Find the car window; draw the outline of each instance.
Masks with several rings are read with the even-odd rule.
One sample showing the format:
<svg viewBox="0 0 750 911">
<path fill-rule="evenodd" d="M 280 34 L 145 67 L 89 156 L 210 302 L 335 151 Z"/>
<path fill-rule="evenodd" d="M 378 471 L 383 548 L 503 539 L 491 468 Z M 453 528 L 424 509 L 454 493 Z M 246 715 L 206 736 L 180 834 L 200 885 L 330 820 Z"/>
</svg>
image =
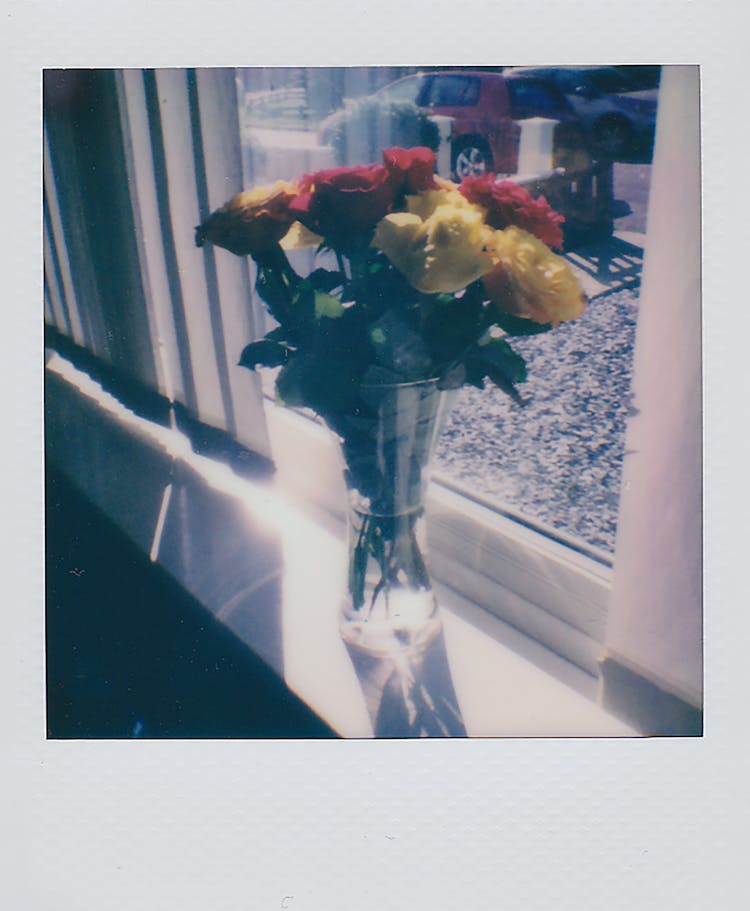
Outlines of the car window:
<svg viewBox="0 0 750 911">
<path fill-rule="evenodd" d="M 427 104 L 435 106 L 472 106 L 478 103 L 480 91 L 480 78 L 460 75 L 446 75 L 434 77 L 427 95 Z"/>
<path fill-rule="evenodd" d="M 390 86 L 386 87 L 378 93 L 378 97 L 385 101 L 392 102 L 408 102 L 416 104 L 422 87 L 425 81 L 423 76 L 416 76 L 403 79 Z"/>
<path fill-rule="evenodd" d="M 540 80 L 523 78 L 517 79 L 508 79 L 507 83 L 511 104 L 511 116 L 515 119 L 523 119 L 536 116 L 557 118 L 568 109 L 564 100 L 552 86 Z"/>
<path fill-rule="evenodd" d="M 626 75 L 614 69 L 591 70 L 587 75 L 589 80 L 597 89 L 603 93 L 619 93 L 636 91 L 639 87 Z"/>
<path fill-rule="evenodd" d="M 575 94 L 579 92 L 581 88 L 586 88 L 591 84 L 588 78 L 578 71 L 562 69 L 555 71 L 553 78 L 561 91 L 567 94 Z"/>
</svg>

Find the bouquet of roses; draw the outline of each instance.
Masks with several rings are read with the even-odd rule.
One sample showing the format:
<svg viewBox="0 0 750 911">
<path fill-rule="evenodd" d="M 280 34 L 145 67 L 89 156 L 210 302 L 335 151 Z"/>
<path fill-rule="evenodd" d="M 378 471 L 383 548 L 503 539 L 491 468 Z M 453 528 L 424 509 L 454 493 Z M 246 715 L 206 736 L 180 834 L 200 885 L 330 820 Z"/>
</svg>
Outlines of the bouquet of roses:
<svg viewBox="0 0 750 911">
<path fill-rule="evenodd" d="M 435 154 L 427 148 L 392 149 L 383 152 L 383 164 L 326 170 L 236 195 L 195 230 L 198 247 L 207 241 L 238 255 L 250 255 L 257 264 L 256 289 L 279 326 L 244 349 L 239 363 L 246 367 L 282 367 L 277 379 L 277 395 L 286 405 L 310 407 L 325 419 L 355 407 L 361 384 L 406 382 L 437 377 L 444 389 L 469 383 L 482 388 L 487 378 L 518 401 L 517 384 L 525 380 L 525 364 L 508 342 L 508 337 L 544 332 L 581 314 L 585 299 L 568 263 L 549 249 L 562 246 L 561 218 L 542 197 L 536 199 L 511 181 L 497 182 L 492 174 L 466 178 L 458 185 L 435 176 Z M 285 252 L 306 246 L 331 251 L 336 268 L 317 268 L 304 277 L 295 273 Z"/>
<path fill-rule="evenodd" d="M 246 367 L 281 367 L 276 380 L 277 398 L 286 405 L 310 407 L 340 438 L 356 513 L 351 545 L 350 592 L 355 611 L 365 603 L 367 566 L 374 561 L 380 572 L 369 598 L 372 606 L 407 579 L 417 588 L 427 590 L 428 581 L 415 536 L 422 471 L 434 438 L 439 396 L 434 391 L 469 384 L 482 388 L 487 378 L 520 404 L 516 385 L 526 379 L 525 363 L 507 339 L 545 331 L 582 313 L 585 298 L 567 262 L 551 250 L 562 246 L 561 216 L 511 181 L 498 182 L 492 174 L 464 179 L 459 185 L 435 176 L 435 153 L 425 148 L 385 150 L 382 164 L 326 170 L 236 195 L 195 230 L 198 247 L 207 241 L 238 255 L 251 255 L 257 266 L 256 288 L 278 326 L 243 349 L 239 364 Z M 286 252 L 310 246 L 327 255 L 326 264 L 300 276 L 292 267 Z M 398 402 L 409 402 L 406 415 L 392 393 L 399 388 Z"/>
</svg>

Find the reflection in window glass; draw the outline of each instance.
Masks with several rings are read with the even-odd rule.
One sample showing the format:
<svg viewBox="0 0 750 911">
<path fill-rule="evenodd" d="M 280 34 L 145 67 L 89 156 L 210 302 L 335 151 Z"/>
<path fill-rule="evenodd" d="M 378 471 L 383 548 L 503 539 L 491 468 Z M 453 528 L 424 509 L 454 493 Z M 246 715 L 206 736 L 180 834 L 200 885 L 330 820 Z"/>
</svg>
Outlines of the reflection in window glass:
<svg viewBox="0 0 750 911">
<path fill-rule="evenodd" d="M 476 77 L 470 77 L 452 75 L 436 77 L 432 80 L 429 93 L 429 104 L 435 106 L 466 106 L 475 105 L 479 102 L 480 86 L 480 80 Z"/>
<path fill-rule="evenodd" d="M 596 69 L 587 74 L 589 80 L 600 92 L 607 93 L 625 93 L 637 90 L 639 86 L 623 73 L 612 68 Z"/>
<path fill-rule="evenodd" d="M 379 93 L 379 97 L 390 102 L 404 102 L 417 103 L 419 99 L 419 95 L 424 83 L 424 77 L 408 77 L 397 82 L 392 86 L 387 87 Z"/>
<path fill-rule="evenodd" d="M 550 334 L 513 341 L 528 363 L 529 380 L 519 388 L 528 403 L 520 408 L 498 390 L 463 388 L 439 448 L 437 468 L 447 481 L 513 513 L 607 552 L 614 547 L 640 273 L 646 225 L 655 107 L 634 112 L 638 128 L 622 134 L 633 142 L 603 151 L 595 112 L 567 108 L 557 116 L 554 97 L 529 81 L 523 99 L 523 118 L 538 116 L 565 120 L 566 132 L 555 131 L 554 142 L 573 136 L 579 147 L 565 150 L 566 171 L 541 175 L 532 192 L 544 193 L 567 220 L 566 257 L 579 271 L 590 299 L 585 315 Z M 430 107 L 414 113 L 425 118 L 450 107 L 454 143 L 479 109 L 483 79 L 498 79 L 498 72 L 451 73 L 449 68 L 367 67 L 359 68 L 269 68 L 237 71 L 246 185 L 290 178 L 324 168 L 379 160 L 383 148 L 404 143 L 395 119 L 389 124 L 369 113 L 383 103 L 419 101 Z M 508 152 L 492 145 L 520 133 L 521 114 L 500 108 L 483 112 L 487 135 L 473 136 L 485 143 L 498 161 Z M 441 177 L 451 177 L 452 149 L 439 156 Z M 625 107 L 616 109 L 621 116 L 632 116 Z M 609 100 L 597 110 L 610 112 Z M 296 257 L 313 257 L 306 250 Z M 427 98 L 419 92 L 427 84 Z"/>
<path fill-rule="evenodd" d="M 533 117 L 548 117 L 553 119 L 567 117 L 569 113 L 569 108 L 564 99 L 556 92 L 554 83 L 549 84 L 530 78 L 523 77 L 507 81 L 513 115 L 517 120 Z"/>
</svg>

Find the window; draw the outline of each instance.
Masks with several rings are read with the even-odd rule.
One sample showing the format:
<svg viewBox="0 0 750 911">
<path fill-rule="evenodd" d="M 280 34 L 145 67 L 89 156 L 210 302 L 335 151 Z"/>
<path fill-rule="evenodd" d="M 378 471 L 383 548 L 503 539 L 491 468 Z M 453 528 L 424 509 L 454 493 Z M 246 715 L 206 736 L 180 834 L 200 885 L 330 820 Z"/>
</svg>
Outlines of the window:
<svg viewBox="0 0 750 911">
<path fill-rule="evenodd" d="M 247 261 L 193 245 L 193 227 L 240 188 L 336 165 L 332 147 L 320 141 L 317 129 L 352 97 L 367 97 L 394 82 L 396 92 L 416 91 L 422 77 L 393 68 L 250 71 L 93 71 L 46 74 L 45 132 L 45 318 L 56 331 L 177 405 L 203 424 L 220 428 L 252 450 L 288 463 L 299 484 L 330 505 L 340 493 L 329 445 L 313 426 L 263 401 L 259 377 L 235 367 L 242 346 L 262 334 L 266 318 L 252 294 L 253 268 Z M 443 482 L 436 487 L 432 533 L 448 583 L 595 676 L 605 634 L 623 455 L 651 163 L 649 147 L 628 159 L 612 161 L 614 236 L 592 237 L 566 253 L 587 282 L 592 300 L 585 318 L 547 338 L 520 342 L 530 366 L 529 405 L 519 412 L 501 396 L 465 391 L 444 439 L 438 462 Z M 479 79 L 439 72 L 432 77 L 431 103 L 449 106 L 477 103 Z M 557 100 L 532 79 L 509 80 L 519 112 L 552 115 Z M 609 171 L 581 172 L 575 184 L 582 195 L 587 180 L 606 182 Z M 301 451 L 317 454 L 308 462 L 322 466 L 316 478 L 295 457 Z M 121 275 L 106 271 L 112 248 L 121 252 Z M 109 169 L 92 174 L 91 158 L 107 160 Z M 87 122 L 80 112 L 97 111 Z M 111 219 L 112 206 L 123 218 Z"/>
<path fill-rule="evenodd" d="M 622 72 L 611 68 L 604 68 L 588 71 L 586 75 L 590 83 L 594 85 L 601 93 L 625 93 L 635 91 L 640 87 L 634 81 Z"/>
<path fill-rule="evenodd" d="M 551 548 L 547 557 L 572 587 L 588 619 L 582 622 L 566 614 L 561 623 L 573 623 L 582 642 L 560 629 L 559 636 L 572 641 L 555 646 L 595 674 L 597 642 L 604 636 L 607 590 L 615 539 L 633 343 L 638 305 L 636 283 L 643 255 L 636 238 L 645 233 L 650 165 L 646 154 L 640 163 L 614 162 L 615 194 L 626 204 L 617 222 L 635 243 L 612 238 L 609 267 L 582 243 L 571 255 L 584 274 L 599 274 L 603 284 L 593 282 L 588 292 L 598 296 L 584 318 L 544 338 L 535 338 L 519 345 L 529 362 L 529 405 L 520 410 L 498 391 L 463 389 L 438 451 L 437 468 L 445 497 L 441 526 L 434 533 L 453 551 L 460 540 L 458 513 L 469 500 L 485 543 L 493 538 L 492 525 L 505 528 L 482 558 L 466 555 L 475 576 L 460 583 L 478 601 L 491 605 L 501 601 L 495 589 L 518 554 L 507 541 L 521 523 Z M 311 136 L 309 143 L 289 142 L 282 148 L 269 144 L 265 159 L 246 157 L 246 183 L 251 184 L 327 166 Z M 507 79 L 520 114 L 557 116 L 566 103 L 552 87 L 531 78 Z M 427 97 L 437 104 L 454 104 L 478 91 L 479 78 L 455 74 L 431 75 Z M 308 494 L 328 503 L 338 492 L 335 467 L 322 480 L 315 480 Z M 525 600 L 538 601 L 550 596 L 538 591 L 535 576 L 520 574 L 514 584 Z M 270 409 L 271 433 L 287 440 L 290 417 Z M 281 158 L 287 163 L 285 175 L 267 167 Z M 324 463 L 325 438 L 307 443 L 322 450 L 317 462 Z M 299 266 L 306 272 L 311 254 L 300 253 Z M 560 596 L 553 611 L 566 611 L 565 596 Z M 296 481 L 304 489 L 311 480 L 306 471 Z M 408 77 L 394 83 L 394 91 L 413 82 Z M 560 570 L 559 559 L 573 554 L 572 562 Z M 532 626 L 516 615 L 514 621 L 530 631 Z M 494 548 L 505 549 L 505 560 L 497 560 Z M 608 333 L 607 345 L 600 344 L 602 330 Z M 273 394 L 270 377 L 267 392 Z M 579 571 L 585 565 L 584 582 Z"/>
<path fill-rule="evenodd" d="M 542 81 L 526 77 L 508 80 L 508 89 L 511 101 L 511 110 L 513 118 L 520 120 L 532 117 L 548 117 L 554 119 L 568 114 L 570 108 L 556 90 L 553 82 L 548 84 Z"/>
<path fill-rule="evenodd" d="M 424 77 L 418 76 L 404 78 L 392 86 L 381 90 L 377 95 L 385 101 L 396 103 L 399 102 L 409 102 L 415 104 L 419 102 L 421 93 L 425 83 Z"/>
<path fill-rule="evenodd" d="M 426 103 L 436 107 L 471 106 L 478 104 L 480 89 L 480 80 L 475 77 L 468 77 L 455 75 L 435 76 L 431 81 Z"/>
</svg>

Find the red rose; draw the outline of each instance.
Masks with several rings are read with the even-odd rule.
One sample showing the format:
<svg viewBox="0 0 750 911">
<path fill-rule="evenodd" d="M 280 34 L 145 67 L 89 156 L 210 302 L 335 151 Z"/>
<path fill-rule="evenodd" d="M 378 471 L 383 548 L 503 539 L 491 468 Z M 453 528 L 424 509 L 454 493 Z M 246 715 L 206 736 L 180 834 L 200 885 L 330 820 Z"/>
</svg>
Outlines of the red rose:
<svg viewBox="0 0 750 911">
<path fill-rule="evenodd" d="M 290 212 L 306 227 L 315 233 L 323 236 L 330 245 L 343 251 L 356 246 L 390 210 L 394 199 L 394 192 L 389 172 L 384 166 L 369 165 L 325 170 L 303 177 L 301 184 L 301 192 L 290 205 Z"/>
<path fill-rule="evenodd" d="M 435 153 L 427 147 L 416 147 L 409 150 L 396 147 L 383 151 L 383 157 L 384 163 L 390 174 L 396 195 L 403 193 L 412 195 L 425 190 L 436 188 L 434 177 L 435 167 Z"/>
<path fill-rule="evenodd" d="M 550 247 L 562 249 L 563 236 L 560 224 L 564 221 L 564 217 L 552 209 L 542 195 L 535 200 L 525 189 L 510 181 L 496 183 L 493 174 L 485 174 L 480 176 L 464 178 L 458 189 L 468 201 L 478 205 L 486 210 L 485 220 L 490 227 L 501 230 L 511 226 L 516 226 L 534 235 Z"/>
</svg>

